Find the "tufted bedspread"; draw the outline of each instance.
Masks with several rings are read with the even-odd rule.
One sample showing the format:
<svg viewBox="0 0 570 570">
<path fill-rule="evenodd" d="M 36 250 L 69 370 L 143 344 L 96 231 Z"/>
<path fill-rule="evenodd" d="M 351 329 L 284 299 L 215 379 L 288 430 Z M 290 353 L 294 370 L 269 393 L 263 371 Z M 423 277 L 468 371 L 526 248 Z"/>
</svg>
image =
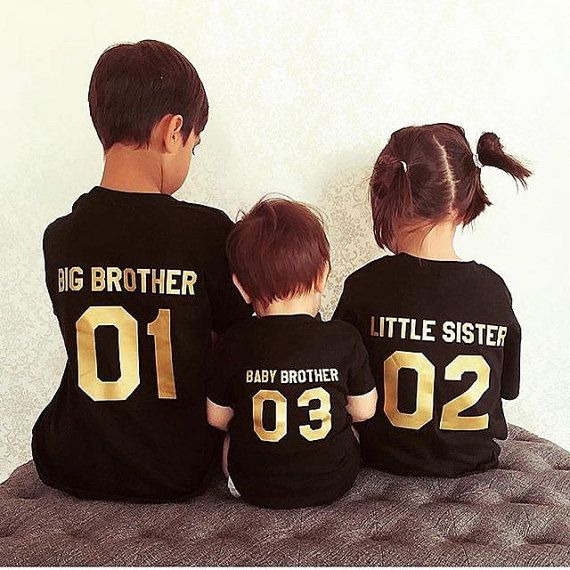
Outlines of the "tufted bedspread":
<svg viewBox="0 0 570 570">
<path fill-rule="evenodd" d="M 570 453 L 520 428 L 511 426 L 509 439 L 503 443 L 500 469 L 459 479 L 399 477 L 363 469 L 352 491 L 331 506 L 283 511 L 275 511 L 252 507 L 231 498 L 220 475 L 204 495 L 187 503 L 161 505 L 82 501 L 48 488 L 39 481 L 32 462 L 19 467 L 0 488 L 0 565 L 426 565 L 570 565 Z"/>
</svg>

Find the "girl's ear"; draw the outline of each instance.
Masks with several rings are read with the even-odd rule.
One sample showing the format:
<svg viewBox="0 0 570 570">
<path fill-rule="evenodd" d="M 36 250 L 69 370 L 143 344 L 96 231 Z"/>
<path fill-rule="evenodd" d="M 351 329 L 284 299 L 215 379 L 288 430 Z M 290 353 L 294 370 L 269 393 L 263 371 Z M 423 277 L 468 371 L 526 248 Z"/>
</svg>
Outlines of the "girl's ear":
<svg viewBox="0 0 570 570">
<path fill-rule="evenodd" d="M 466 225 L 466 221 L 465 213 L 461 213 L 458 209 L 454 207 L 451 211 L 448 218 L 448 221 L 457 226 L 464 225 Z"/>
<path fill-rule="evenodd" d="M 238 290 L 246 303 L 246 304 L 250 304 L 252 303 L 252 299 L 251 298 L 247 293 L 242 286 L 240 282 L 235 274 L 232 274 L 232 280 L 235 286 Z"/>
</svg>

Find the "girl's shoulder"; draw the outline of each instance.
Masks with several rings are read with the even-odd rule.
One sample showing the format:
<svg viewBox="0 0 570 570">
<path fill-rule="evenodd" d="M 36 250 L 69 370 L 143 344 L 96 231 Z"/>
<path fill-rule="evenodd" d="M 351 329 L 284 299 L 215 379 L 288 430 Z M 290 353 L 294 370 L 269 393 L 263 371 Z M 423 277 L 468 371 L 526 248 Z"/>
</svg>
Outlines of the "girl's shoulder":
<svg viewBox="0 0 570 570">
<path fill-rule="evenodd" d="M 507 298 L 509 303 L 512 303 L 512 297 L 509 289 L 504 279 L 498 273 L 488 266 L 481 263 L 475 262 L 475 265 L 478 269 L 482 278 L 487 280 L 489 284 L 503 291 Z"/>
<path fill-rule="evenodd" d="M 511 294 L 503 278 L 495 271 L 489 267 L 476 261 L 463 262 L 457 261 L 436 261 L 424 260 L 405 254 L 398 254 L 394 255 L 386 255 L 371 261 L 353 272 L 344 280 L 344 293 L 351 294 L 378 289 L 379 285 L 387 289 L 398 287 L 405 283 L 418 281 L 423 282 L 431 277 L 441 279 L 442 275 L 446 276 L 446 281 L 463 283 L 466 279 L 477 284 L 477 289 L 495 293 L 499 291 L 505 296 L 509 304 L 513 302 Z"/>
</svg>

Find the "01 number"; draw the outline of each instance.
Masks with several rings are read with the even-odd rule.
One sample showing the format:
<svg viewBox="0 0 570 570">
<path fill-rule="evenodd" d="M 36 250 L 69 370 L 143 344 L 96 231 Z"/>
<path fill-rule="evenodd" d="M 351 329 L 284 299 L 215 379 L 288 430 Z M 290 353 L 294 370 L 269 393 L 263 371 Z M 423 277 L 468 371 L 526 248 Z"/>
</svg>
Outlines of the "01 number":
<svg viewBox="0 0 570 570">
<path fill-rule="evenodd" d="M 76 321 L 76 328 L 79 387 L 95 401 L 117 401 L 126 400 L 140 384 L 139 365 L 138 324 L 135 318 L 121 306 L 92 306 Z M 173 368 L 171 340 L 170 309 L 159 309 L 157 318 L 147 326 L 147 333 L 154 338 L 158 397 L 162 399 L 176 399 L 176 393 Z M 116 381 L 103 381 L 98 377 L 95 332 L 99 326 L 114 326 L 118 332 L 118 340 L 120 376 Z"/>
</svg>

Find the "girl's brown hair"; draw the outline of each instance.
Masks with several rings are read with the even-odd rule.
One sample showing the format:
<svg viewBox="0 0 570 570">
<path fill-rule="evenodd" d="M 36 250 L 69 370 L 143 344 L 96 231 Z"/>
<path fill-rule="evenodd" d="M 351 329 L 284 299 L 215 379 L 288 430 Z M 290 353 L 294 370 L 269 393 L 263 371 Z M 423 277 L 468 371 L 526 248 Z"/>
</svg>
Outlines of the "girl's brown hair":
<svg viewBox="0 0 570 570">
<path fill-rule="evenodd" d="M 388 143 L 376 160 L 370 183 L 370 193 L 375 239 L 380 247 L 396 251 L 395 234 L 399 229 L 416 224 L 433 225 L 455 213 L 464 225 L 469 224 L 491 203 L 481 183 L 480 166 L 492 166 L 505 171 L 526 188 L 526 178 L 532 174 L 521 162 L 505 152 L 497 134 L 487 132 L 482 134 L 477 145 L 477 155 L 473 154 L 462 128 L 452 124 L 440 123 L 431 125 L 405 127 L 393 133 Z"/>
</svg>

